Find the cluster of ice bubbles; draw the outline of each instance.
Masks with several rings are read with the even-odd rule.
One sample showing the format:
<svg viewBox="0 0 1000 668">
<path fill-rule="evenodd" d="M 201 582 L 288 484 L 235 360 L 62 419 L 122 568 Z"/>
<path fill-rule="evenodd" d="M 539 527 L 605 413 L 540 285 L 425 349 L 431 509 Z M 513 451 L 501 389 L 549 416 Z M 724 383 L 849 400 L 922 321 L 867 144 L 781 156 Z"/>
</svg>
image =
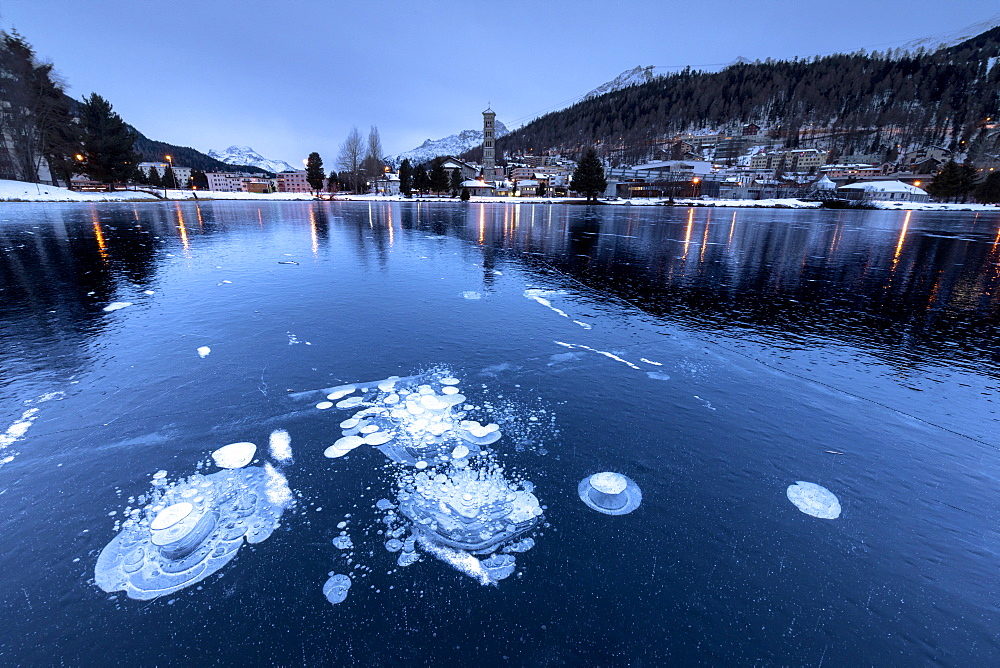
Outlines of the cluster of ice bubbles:
<svg viewBox="0 0 1000 668">
<path fill-rule="evenodd" d="M 459 390 L 459 380 L 440 368 L 417 376 L 329 388 L 326 402 L 317 403 L 317 408 L 359 409 L 340 424 L 342 436 L 323 453 L 329 458 L 340 458 L 365 445 L 374 446 L 396 464 L 396 499 L 380 499 L 376 506 L 383 514 L 385 549 L 398 554 L 397 565 L 404 568 L 420 560 L 421 551 L 439 559 L 486 586 L 508 577 L 517 569 L 514 555 L 535 546 L 532 538 L 523 536 L 539 524 L 544 512 L 529 481 L 509 479 L 489 446 L 503 438 L 498 424 L 466 419 L 475 408 Z M 330 602 L 341 602 L 345 575 L 334 573 L 323 591 L 336 593 Z M 347 550 L 353 544 L 344 533 L 333 540 L 336 547 Z"/>
<path fill-rule="evenodd" d="M 213 452 L 212 459 L 222 470 L 207 475 L 199 473 L 170 482 L 165 470 L 153 474 L 153 490 L 139 501 L 145 506 L 128 510 L 121 530 L 100 553 L 95 568 L 95 583 L 106 592 L 124 591 L 129 598 L 146 600 L 169 594 L 204 580 L 233 559 L 243 542 L 254 544 L 266 540 L 278 526 L 283 512 L 294 501 L 284 475 L 270 463 L 251 467 L 257 448 L 253 443 L 241 442 L 227 445 Z M 278 429 L 271 437 L 271 456 L 279 462 L 290 458 L 290 443 L 287 432 Z"/>
</svg>

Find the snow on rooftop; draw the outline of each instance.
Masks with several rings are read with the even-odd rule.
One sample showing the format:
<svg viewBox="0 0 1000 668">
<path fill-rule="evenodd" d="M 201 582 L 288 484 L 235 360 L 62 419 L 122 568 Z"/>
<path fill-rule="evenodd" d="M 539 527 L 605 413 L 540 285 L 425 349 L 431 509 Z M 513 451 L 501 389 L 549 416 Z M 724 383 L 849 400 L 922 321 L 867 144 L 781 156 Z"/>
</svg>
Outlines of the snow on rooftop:
<svg viewBox="0 0 1000 668">
<path fill-rule="evenodd" d="M 866 192 L 889 192 L 906 193 L 920 195 L 927 195 L 926 191 L 915 186 L 899 181 L 876 181 L 874 182 L 862 182 L 841 186 L 840 189 L 862 190 Z"/>
</svg>

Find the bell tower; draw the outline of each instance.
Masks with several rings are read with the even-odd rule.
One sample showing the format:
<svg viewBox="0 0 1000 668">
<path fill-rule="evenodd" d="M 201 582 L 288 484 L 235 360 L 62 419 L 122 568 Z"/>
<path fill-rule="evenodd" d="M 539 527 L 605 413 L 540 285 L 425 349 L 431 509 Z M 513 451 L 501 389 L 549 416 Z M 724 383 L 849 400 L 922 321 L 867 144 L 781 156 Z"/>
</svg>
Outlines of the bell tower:
<svg viewBox="0 0 1000 668">
<path fill-rule="evenodd" d="M 492 180 L 495 174 L 495 113 L 489 108 L 483 112 L 484 125 L 483 128 L 483 165 L 484 175 L 487 180 Z"/>
</svg>

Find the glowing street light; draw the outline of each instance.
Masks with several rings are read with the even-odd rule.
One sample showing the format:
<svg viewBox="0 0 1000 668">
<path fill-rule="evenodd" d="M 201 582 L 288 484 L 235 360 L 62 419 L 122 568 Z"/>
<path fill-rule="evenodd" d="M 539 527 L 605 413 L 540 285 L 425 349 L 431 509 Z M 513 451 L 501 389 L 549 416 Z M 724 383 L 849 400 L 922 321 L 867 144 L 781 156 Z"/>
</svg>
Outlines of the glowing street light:
<svg viewBox="0 0 1000 668">
<path fill-rule="evenodd" d="M 173 171 L 172 166 L 172 156 L 166 154 L 165 158 L 168 162 L 170 167 L 171 178 L 173 185 L 174 189 L 177 189 L 177 185 L 176 178 Z M 166 193 L 166 185 L 164 182 L 164 198 L 166 199 L 167 194 Z"/>
</svg>

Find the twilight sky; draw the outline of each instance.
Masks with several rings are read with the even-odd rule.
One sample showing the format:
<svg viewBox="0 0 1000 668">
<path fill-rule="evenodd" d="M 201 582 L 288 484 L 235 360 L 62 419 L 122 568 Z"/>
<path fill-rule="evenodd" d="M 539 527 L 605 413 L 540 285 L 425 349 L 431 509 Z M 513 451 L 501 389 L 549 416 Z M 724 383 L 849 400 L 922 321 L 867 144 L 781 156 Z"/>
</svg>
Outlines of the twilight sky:
<svg viewBox="0 0 1000 668">
<path fill-rule="evenodd" d="M 512 128 L 547 110 L 559 108 L 635 65 L 677 66 L 727 63 L 737 58 L 789 58 L 865 48 L 883 50 L 917 38 L 950 32 L 997 15 L 996 0 L 843 0 L 833 3 L 810 0 L 719 0 L 709 3 L 668 0 L 557 0 L 484 2 L 367 0 L 0 0 L 0 28 L 18 30 L 45 60 L 52 60 L 76 99 L 95 91 L 109 99 L 118 113 L 151 138 L 205 150 L 248 144 L 265 156 L 295 164 L 315 149 L 332 168 L 339 145 L 354 123 L 365 133 L 372 123 L 378 126 L 387 155 L 405 151 L 426 140 L 481 126 L 481 112 L 490 102 L 501 120 Z"/>
</svg>

